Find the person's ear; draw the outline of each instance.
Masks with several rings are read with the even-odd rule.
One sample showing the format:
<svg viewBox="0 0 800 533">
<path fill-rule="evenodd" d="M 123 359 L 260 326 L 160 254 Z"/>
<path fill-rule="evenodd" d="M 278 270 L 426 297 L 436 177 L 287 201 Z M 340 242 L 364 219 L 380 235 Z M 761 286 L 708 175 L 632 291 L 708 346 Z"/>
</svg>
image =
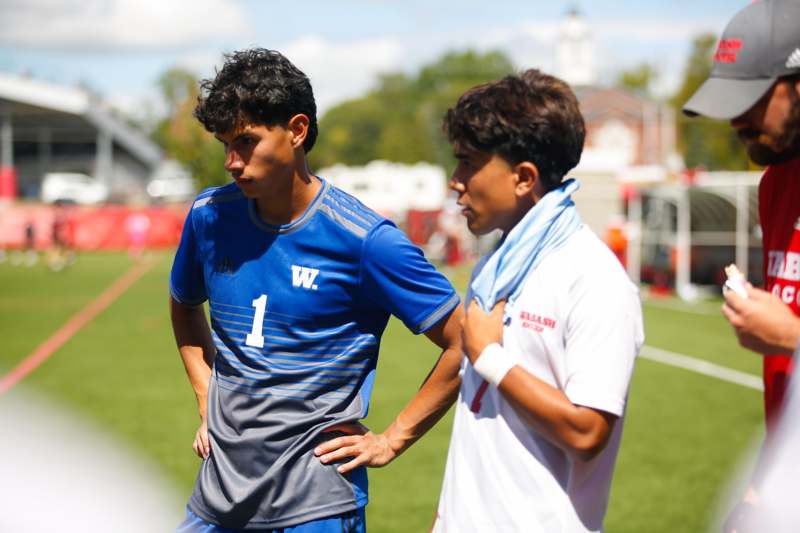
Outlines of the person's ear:
<svg viewBox="0 0 800 533">
<path fill-rule="evenodd" d="M 292 147 L 296 149 L 302 147 L 308 133 L 310 121 L 307 115 L 301 113 L 293 116 L 289 121 L 287 125 L 287 130 L 289 131 L 291 140 Z"/>
<path fill-rule="evenodd" d="M 540 186 L 539 172 L 537 166 L 533 163 L 528 161 L 524 161 L 515 165 L 514 170 L 516 176 L 515 193 L 518 197 L 529 197 L 536 192 Z"/>
</svg>

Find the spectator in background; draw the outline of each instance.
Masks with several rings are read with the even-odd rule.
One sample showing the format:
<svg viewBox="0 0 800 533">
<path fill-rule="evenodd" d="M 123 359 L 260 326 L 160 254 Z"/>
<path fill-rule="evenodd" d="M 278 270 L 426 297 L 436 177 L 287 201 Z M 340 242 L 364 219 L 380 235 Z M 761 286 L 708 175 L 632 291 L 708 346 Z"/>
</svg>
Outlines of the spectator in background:
<svg viewBox="0 0 800 533">
<path fill-rule="evenodd" d="M 50 269 L 54 271 L 59 271 L 73 263 L 75 255 L 71 248 L 72 236 L 70 215 L 68 209 L 60 202 L 56 202 L 54 206 L 53 218 L 51 228 L 51 246 L 47 256 L 47 262 Z"/>
<path fill-rule="evenodd" d="M 608 246 L 624 267 L 627 267 L 627 253 L 628 241 L 624 219 L 620 217 L 609 222 L 606 228 L 605 241 Z"/>
<path fill-rule="evenodd" d="M 125 225 L 128 237 L 128 250 L 130 258 L 139 258 L 142 256 L 147 244 L 147 238 L 151 223 L 149 216 L 145 212 L 138 211 L 132 213 L 126 218 Z"/>
<path fill-rule="evenodd" d="M 701 114 L 712 118 L 730 120 L 753 162 L 768 166 L 759 186 L 759 206 L 763 240 L 765 291 L 747 286 L 747 299 L 727 290 L 722 312 L 735 329 L 741 345 L 764 355 L 765 409 L 769 443 L 776 429 L 792 369 L 792 355 L 798 340 L 797 321 L 791 316 L 800 314 L 800 150 L 800 0 L 766 0 L 752 3 L 737 13 L 725 29 L 718 45 L 710 77 L 684 106 L 684 112 L 691 116 Z M 758 504 L 758 475 L 745 497 L 745 504 Z M 727 528 L 734 531 L 738 526 L 734 518 Z M 732 518 L 739 517 L 743 513 L 736 511 Z"/>
<path fill-rule="evenodd" d="M 29 267 L 34 266 L 38 261 L 38 252 L 36 248 L 36 236 L 35 221 L 32 217 L 25 221 L 23 247 L 18 253 L 13 255 L 11 261 L 12 265 L 23 265 Z"/>
</svg>

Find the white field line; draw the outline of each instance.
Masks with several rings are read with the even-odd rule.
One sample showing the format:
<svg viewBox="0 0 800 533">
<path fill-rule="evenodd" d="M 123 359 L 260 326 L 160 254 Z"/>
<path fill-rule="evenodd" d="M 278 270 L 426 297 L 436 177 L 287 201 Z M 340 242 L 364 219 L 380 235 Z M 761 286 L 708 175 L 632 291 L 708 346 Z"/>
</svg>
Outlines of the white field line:
<svg viewBox="0 0 800 533">
<path fill-rule="evenodd" d="M 664 350 L 645 345 L 641 348 L 639 356 L 656 362 L 684 369 L 756 390 L 763 391 L 763 382 L 759 376 L 735 370 L 682 354 Z"/>
</svg>

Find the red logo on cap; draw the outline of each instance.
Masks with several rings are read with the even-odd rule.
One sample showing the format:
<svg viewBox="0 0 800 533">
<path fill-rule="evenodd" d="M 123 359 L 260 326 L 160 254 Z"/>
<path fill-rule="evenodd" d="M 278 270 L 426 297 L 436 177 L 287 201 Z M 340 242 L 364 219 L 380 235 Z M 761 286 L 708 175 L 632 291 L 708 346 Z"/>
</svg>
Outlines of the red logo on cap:
<svg viewBox="0 0 800 533">
<path fill-rule="evenodd" d="M 722 39 L 719 43 L 716 53 L 714 55 L 714 61 L 722 63 L 734 63 L 737 59 L 737 53 L 742 47 L 743 42 L 739 39 Z"/>
</svg>

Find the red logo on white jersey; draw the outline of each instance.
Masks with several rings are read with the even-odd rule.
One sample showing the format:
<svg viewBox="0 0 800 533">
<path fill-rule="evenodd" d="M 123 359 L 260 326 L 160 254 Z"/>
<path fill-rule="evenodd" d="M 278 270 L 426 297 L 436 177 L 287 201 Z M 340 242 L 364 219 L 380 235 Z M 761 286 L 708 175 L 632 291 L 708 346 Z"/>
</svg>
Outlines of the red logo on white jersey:
<svg viewBox="0 0 800 533">
<path fill-rule="evenodd" d="M 556 320 L 552 318 L 546 317 L 525 311 L 521 311 L 519 317 L 522 322 L 522 327 L 528 329 L 532 329 L 538 332 L 544 331 L 544 328 L 554 329 L 556 325 Z"/>
</svg>

